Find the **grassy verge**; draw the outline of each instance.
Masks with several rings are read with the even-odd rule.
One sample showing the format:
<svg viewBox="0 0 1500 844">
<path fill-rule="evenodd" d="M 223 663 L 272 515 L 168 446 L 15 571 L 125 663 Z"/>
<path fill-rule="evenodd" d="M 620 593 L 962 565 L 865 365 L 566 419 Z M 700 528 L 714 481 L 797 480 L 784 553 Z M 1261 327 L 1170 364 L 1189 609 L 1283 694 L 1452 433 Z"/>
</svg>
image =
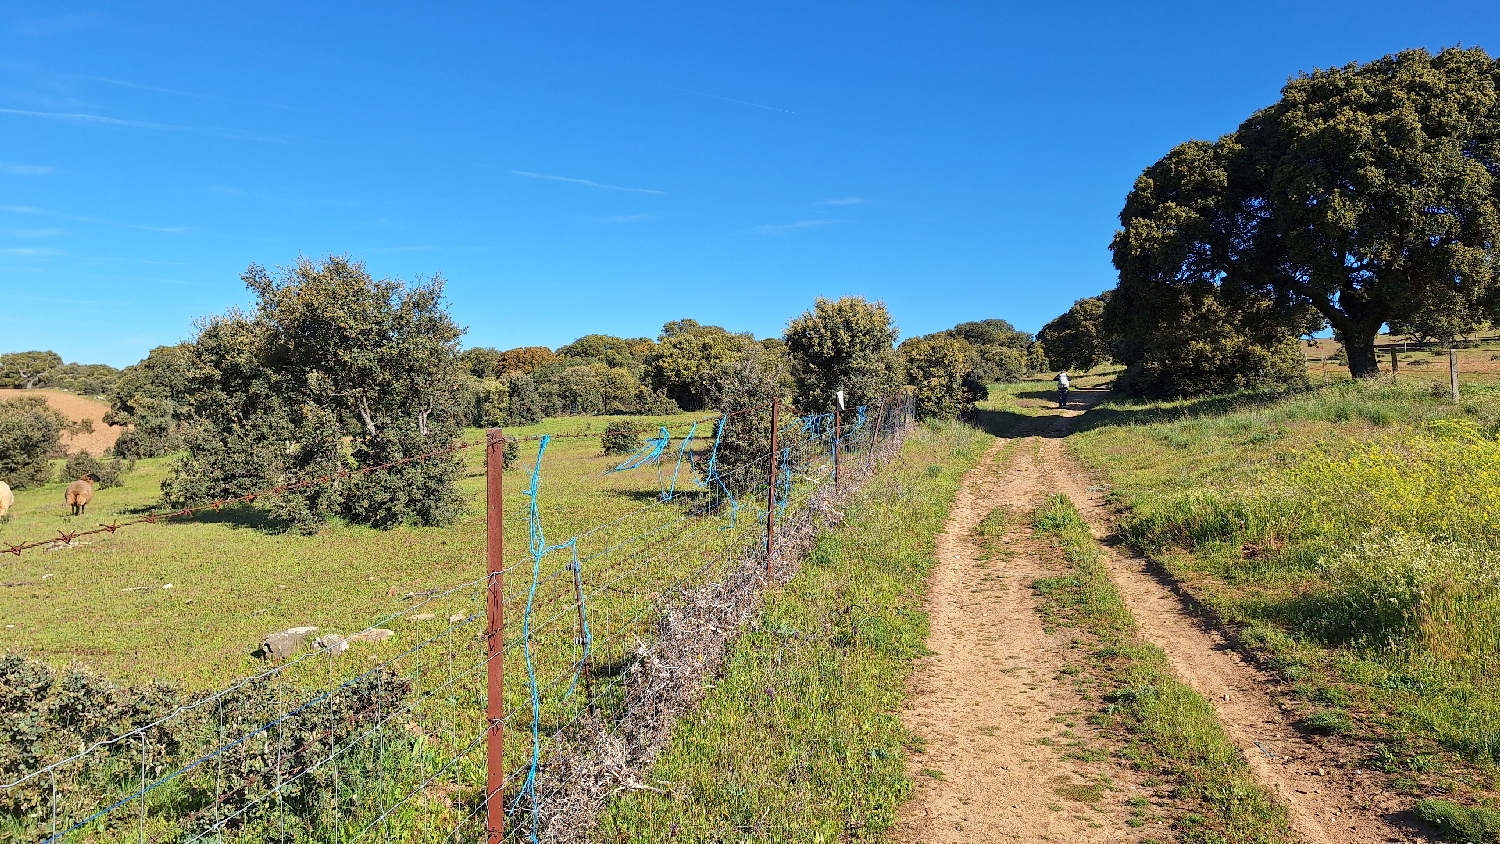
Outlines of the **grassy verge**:
<svg viewBox="0 0 1500 844">
<path fill-rule="evenodd" d="M 1423 384 L 1389 380 L 1371 384 L 1343 383 L 1292 394 L 1262 394 L 1100 407 L 1085 418 L 1085 431 L 1069 439 L 1069 449 L 1110 483 L 1125 537 L 1169 573 L 1238 635 L 1240 644 L 1282 677 L 1287 698 L 1308 731 L 1339 735 L 1358 753 L 1357 764 L 1389 773 L 1393 786 L 1419 798 L 1448 797 L 1484 815 L 1500 796 L 1500 654 L 1500 583 L 1494 576 L 1500 556 L 1500 391 L 1466 383 L 1461 405 Z M 1439 826 L 1453 831 L 1465 814 L 1450 812 Z M 1441 815 L 1441 802 L 1422 804 Z"/>
<path fill-rule="evenodd" d="M 1093 648 L 1084 670 L 1104 695 L 1092 721 L 1122 739 L 1125 755 L 1138 769 L 1173 784 L 1174 824 L 1186 840 L 1211 842 L 1291 842 L 1286 810 L 1258 785 L 1242 756 L 1217 723 L 1211 703 L 1173 676 L 1163 652 L 1137 637 L 1135 622 L 1109 577 L 1099 547 L 1073 504 L 1064 496 L 1052 496 L 1034 515 L 1036 533 L 1054 538 L 1072 569 L 1071 574 L 1038 580 L 1033 586 L 1043 598 L 1044 618 L 1048 624 L 1078 628 L 1091 636 Z"/>
<path fill-rule="evenodd" d="M 924 652 L 927 618 L 920 609 L 935 544 L 964 473 L 978 460 L 990 438 L 962 425 L 928 425 L 915 432 L 898 460 L 870 482 L 847 510 L 845 524 L 820 536 L 799 574 L 782 590 L 769 597 L 756 623 L 735 643 L 721 675 L 693 717 L 678 726 L 672 742 L 649 775 L 647 784 L 661 791 L 632 791 L 618 795 L 604 811 L 600 841 L 719 840 L 835 841 L 879 839 L 912 787 L 904 769 L 904 749 L 914 741 L 896 713 L 914 660 Z"/>
</svg>

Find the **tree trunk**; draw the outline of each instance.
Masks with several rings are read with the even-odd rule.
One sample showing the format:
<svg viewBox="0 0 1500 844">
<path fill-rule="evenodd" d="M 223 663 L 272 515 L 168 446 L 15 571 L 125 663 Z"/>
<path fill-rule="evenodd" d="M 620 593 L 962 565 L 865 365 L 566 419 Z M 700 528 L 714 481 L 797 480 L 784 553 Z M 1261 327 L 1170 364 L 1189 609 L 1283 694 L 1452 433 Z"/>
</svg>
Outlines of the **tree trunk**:
<svg viewBox="0 0 1500 844">
<path fill-rule="evenodd" d="M 1379 330 L 1379 323 L 1371 327 L 1360 326 L 1349 332 L 1341 332 L 1351 378 L 1374 378 L 1380 374 L 1374 343 Z"/>
</svg>

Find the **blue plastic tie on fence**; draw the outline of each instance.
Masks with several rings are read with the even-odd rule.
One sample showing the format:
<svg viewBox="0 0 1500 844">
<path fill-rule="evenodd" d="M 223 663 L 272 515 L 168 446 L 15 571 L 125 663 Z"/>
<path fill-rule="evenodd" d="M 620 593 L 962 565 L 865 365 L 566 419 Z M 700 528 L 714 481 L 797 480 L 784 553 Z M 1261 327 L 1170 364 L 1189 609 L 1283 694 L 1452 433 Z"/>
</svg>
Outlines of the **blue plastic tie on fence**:
<svg viewBox="0 0 1500 844">
<path fill-rule="evenodd" d="M 859 406 L 855 408 L 857 415 L 857 422 L 843 436 L 849 436 L 860 430 L 866 423 L 867 410 L 866 406 Z"/>
<path fill-rule="evenodd" d="M 531 647 L 530 631 L 535 597 L 540 577 L 541 561 L 551 549 L 547 547 L 539 513 L 539 487 L 543 456 L 550 441 L 550 435 L 543 435 L 540 440 L 538 453 L 529 488 L 525 493 L 530 498 L 529 513 L 529 549 L 533 557 L 533 572 L 523 619 L 522 640 L 532 702 L 532 733 L 533 745 L 531 762 L 512 809 L 519 807 L 523 799 L 529 796 L 532 807 L 531 827 L 527 834 L 533 844 L 537 843 L 536 828 L 538 809 L 535 787 L 540 758 L 540 702 Z"/>
<path fill-rule="evenodd" d="M 694 436 L 698 422 L 694 422 L 686 436 L 681 443 L 671 482 L 670 488 L 665 491 L 661 497 L 665 500 L 672 500 L 675 495 L 680 470 L 688 448 Z M 704 485 L 696 479 L 696 475 L 693 471 L 691 460 L 689 460 L 689 472 L 694 483 L 700 486 Z"/>
<path fill-rule="evenodd" d="M 643 446 L 634 453 L 623 463 L 608 472 L 617 472 L 637 468 L 658 459 L 670 441 L 671 436 L 666 427 L 660 427 L 660 437 L 649 438 Z"/>
<path fill-rule="evenodd" d="M 706 475 L 709 483 L 717 482 L 730 502 L 730 523 L 726 529 L 731 529 L 735 526 L 739 505 L 733 494 L 723 479 L 718 467 L 718 454 L 724 431 L 729 417 L 725 415 L 720 417 L 714 442 L 710 455 Z"/>
<path fill-rule="evenodd" d="M 789 502 L 791 487 L 791 473 L 789 462 L 791 448 L 784 448 L 781 455 L 781 472 L 783 493 L 777 505 L 778 516 L 782 516 Z"/>
</svg>

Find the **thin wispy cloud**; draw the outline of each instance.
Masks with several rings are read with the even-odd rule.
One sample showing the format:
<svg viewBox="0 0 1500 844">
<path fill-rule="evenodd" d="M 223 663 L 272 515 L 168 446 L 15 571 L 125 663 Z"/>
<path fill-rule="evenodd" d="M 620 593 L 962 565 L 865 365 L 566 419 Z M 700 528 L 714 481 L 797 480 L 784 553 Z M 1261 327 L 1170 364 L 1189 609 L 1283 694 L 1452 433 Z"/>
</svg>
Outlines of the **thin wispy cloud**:
<svg viewBox="0 0 1500 844">
<path fill-rule="evenodd" d="M 664 191 L 650 189 L 634 188 L 605 184 L 586 179 L 568 177 L 516 170 L 509 170 L 512 174 L 530 178 L 580 184 L 591 187 L 619 191 L 663 195 Z"/>
<path fill-rule="evenodd" d="M 793 223 L 757 226 L 754 230 L 761 233 L 784 233 L 815 228 L 833 224 L 832 220 L 801 220 Z"/>
<path fill-rule="evenodd" d="M 795 114 L 796 112 L 767 105 L 750 102 L 694 90 L 671 87 L 670 90 L 716 99 L 732 103 L 768 110 L 789 114 Z"/>
<path fill-rule="evenodd" d="M 237 104 L 245 104 L 258 105 L 290 110 L 295 110 L 291 106 L 261 101 L 239 99 L 148 85 L 104 77 L 86 77 L 92 80 L 118 86 L 188 98 Z"/>
<path fill-rule="evenodd" d="M 6 231 L 7 236 L 25 238 L 50 237 L 65 234 L 66 230 L 59 228 L 30 228 L 26 229 L 15 229 Z"/>
<path fill-rule="evenodd" d="M 28 206 L 7 206 L 0 206 L 0 211 L 12 213 L 48 216 L 71 221 L 148 231 L 167 233 L 180 233 L 188 231 L 189 227 L 182 226 L 168 227 L 153 226 L 120 222 L 98 218 L 65 214 Z"/>
<path fill-rule="evenodd" d="M 854 197 L 825 200 L 817 204 L 823 205 L 836 206 L 845 206 L 861 204 L 868 202 L 865 198 Z"/>
<path fill-rule="evenodd" d="M 16 257 L 46 257 L 64 254 L 61 250 L 49 248 L 0 248 L 0 254 Z"/>
<path fill-rule="evenodd" d="M 7 114 L 37 118 L 79 123 L 125 126 L 135 128 L 146 128 L 167 131 L 194 131 L 191 127 L 109 117 L 95 114 L 70 112 L 47 112 L 17 109 L 0 108 L 0 114 Z"/>
<path fill-rule="evenodd" d="M 6 164 L 0 164 L 0 171 L 9 175 L 32 176 L 46 175 L 55 172 L 54 168 L 46 166 L 15 164 L 8 163 Z"/>
<path fill-rule="evenodd" d="M 184 132 L 210 135 L 219 137 L 287 144 L 287 139 L 219 127 L 197 127 L 118 118 L 82 112 L 55 112 L 0 108 L 0 114 L 4 114 L 88 125 L 106 125 L 174 132 Z"/>
</svg>

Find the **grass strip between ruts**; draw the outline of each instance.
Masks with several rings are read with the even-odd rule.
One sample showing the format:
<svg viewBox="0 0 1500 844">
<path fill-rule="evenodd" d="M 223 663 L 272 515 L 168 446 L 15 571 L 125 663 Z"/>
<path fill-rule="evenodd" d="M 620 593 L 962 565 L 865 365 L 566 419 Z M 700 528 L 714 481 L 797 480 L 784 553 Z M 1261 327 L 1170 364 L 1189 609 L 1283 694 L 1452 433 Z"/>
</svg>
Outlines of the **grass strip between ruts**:
<svg viewBox="0 0 1500 844">
<path fill-rule="evenodd" d="M 911 436 L 898 459 L 870 480 L 848 508 L 843 524 L 820 535 L 798 574 L 785 587 L 768 595 L 759 616 L 734 644 L 721 673 L 694 714 L 678 724 L 672 740 L 639 789 L 622 792 L 605 808 L 597 841 L 688 841 L 753 840 L 806 842 L 879 839 L 912 789 L 902 750 L 916 740 L 899 719 L 899 708 L 914 660 L 926 652 L 927 615 L 921 610 L 927 575 L 935 561 L 935 537 L 943 528 L 959 485 L 992 438 L 964 425 L 927 423 Z"/>
<path fill-rule="evenodd" d="M 1072 570 L 1071 574 L 1041 579 L 1033 585 L 1041 597 L 1045 623 L 1077 628 L 1094 636 L 1094 646 L 1087 669 L 1094 683 L 1105 691 L 1091 720 L 1123 741 L 1125 758 L 1142 771 L 1173 784 L 1171 800 L 1178 808 L 1171 820 L 1185 840 L 1231 844 L 1276 844 L 1293 841 L 1286 808 L 1259 786 L 1243 757 L 1218 722 L 1210 702 L 1173 676 L 1163 651 L 1138 637 L 1136 623 L 1104 567 L 1103 552 L 1069 498 L 1054 494 L 1035 512 L 1035 532 L 1055 539 Z"/>
</svg>

